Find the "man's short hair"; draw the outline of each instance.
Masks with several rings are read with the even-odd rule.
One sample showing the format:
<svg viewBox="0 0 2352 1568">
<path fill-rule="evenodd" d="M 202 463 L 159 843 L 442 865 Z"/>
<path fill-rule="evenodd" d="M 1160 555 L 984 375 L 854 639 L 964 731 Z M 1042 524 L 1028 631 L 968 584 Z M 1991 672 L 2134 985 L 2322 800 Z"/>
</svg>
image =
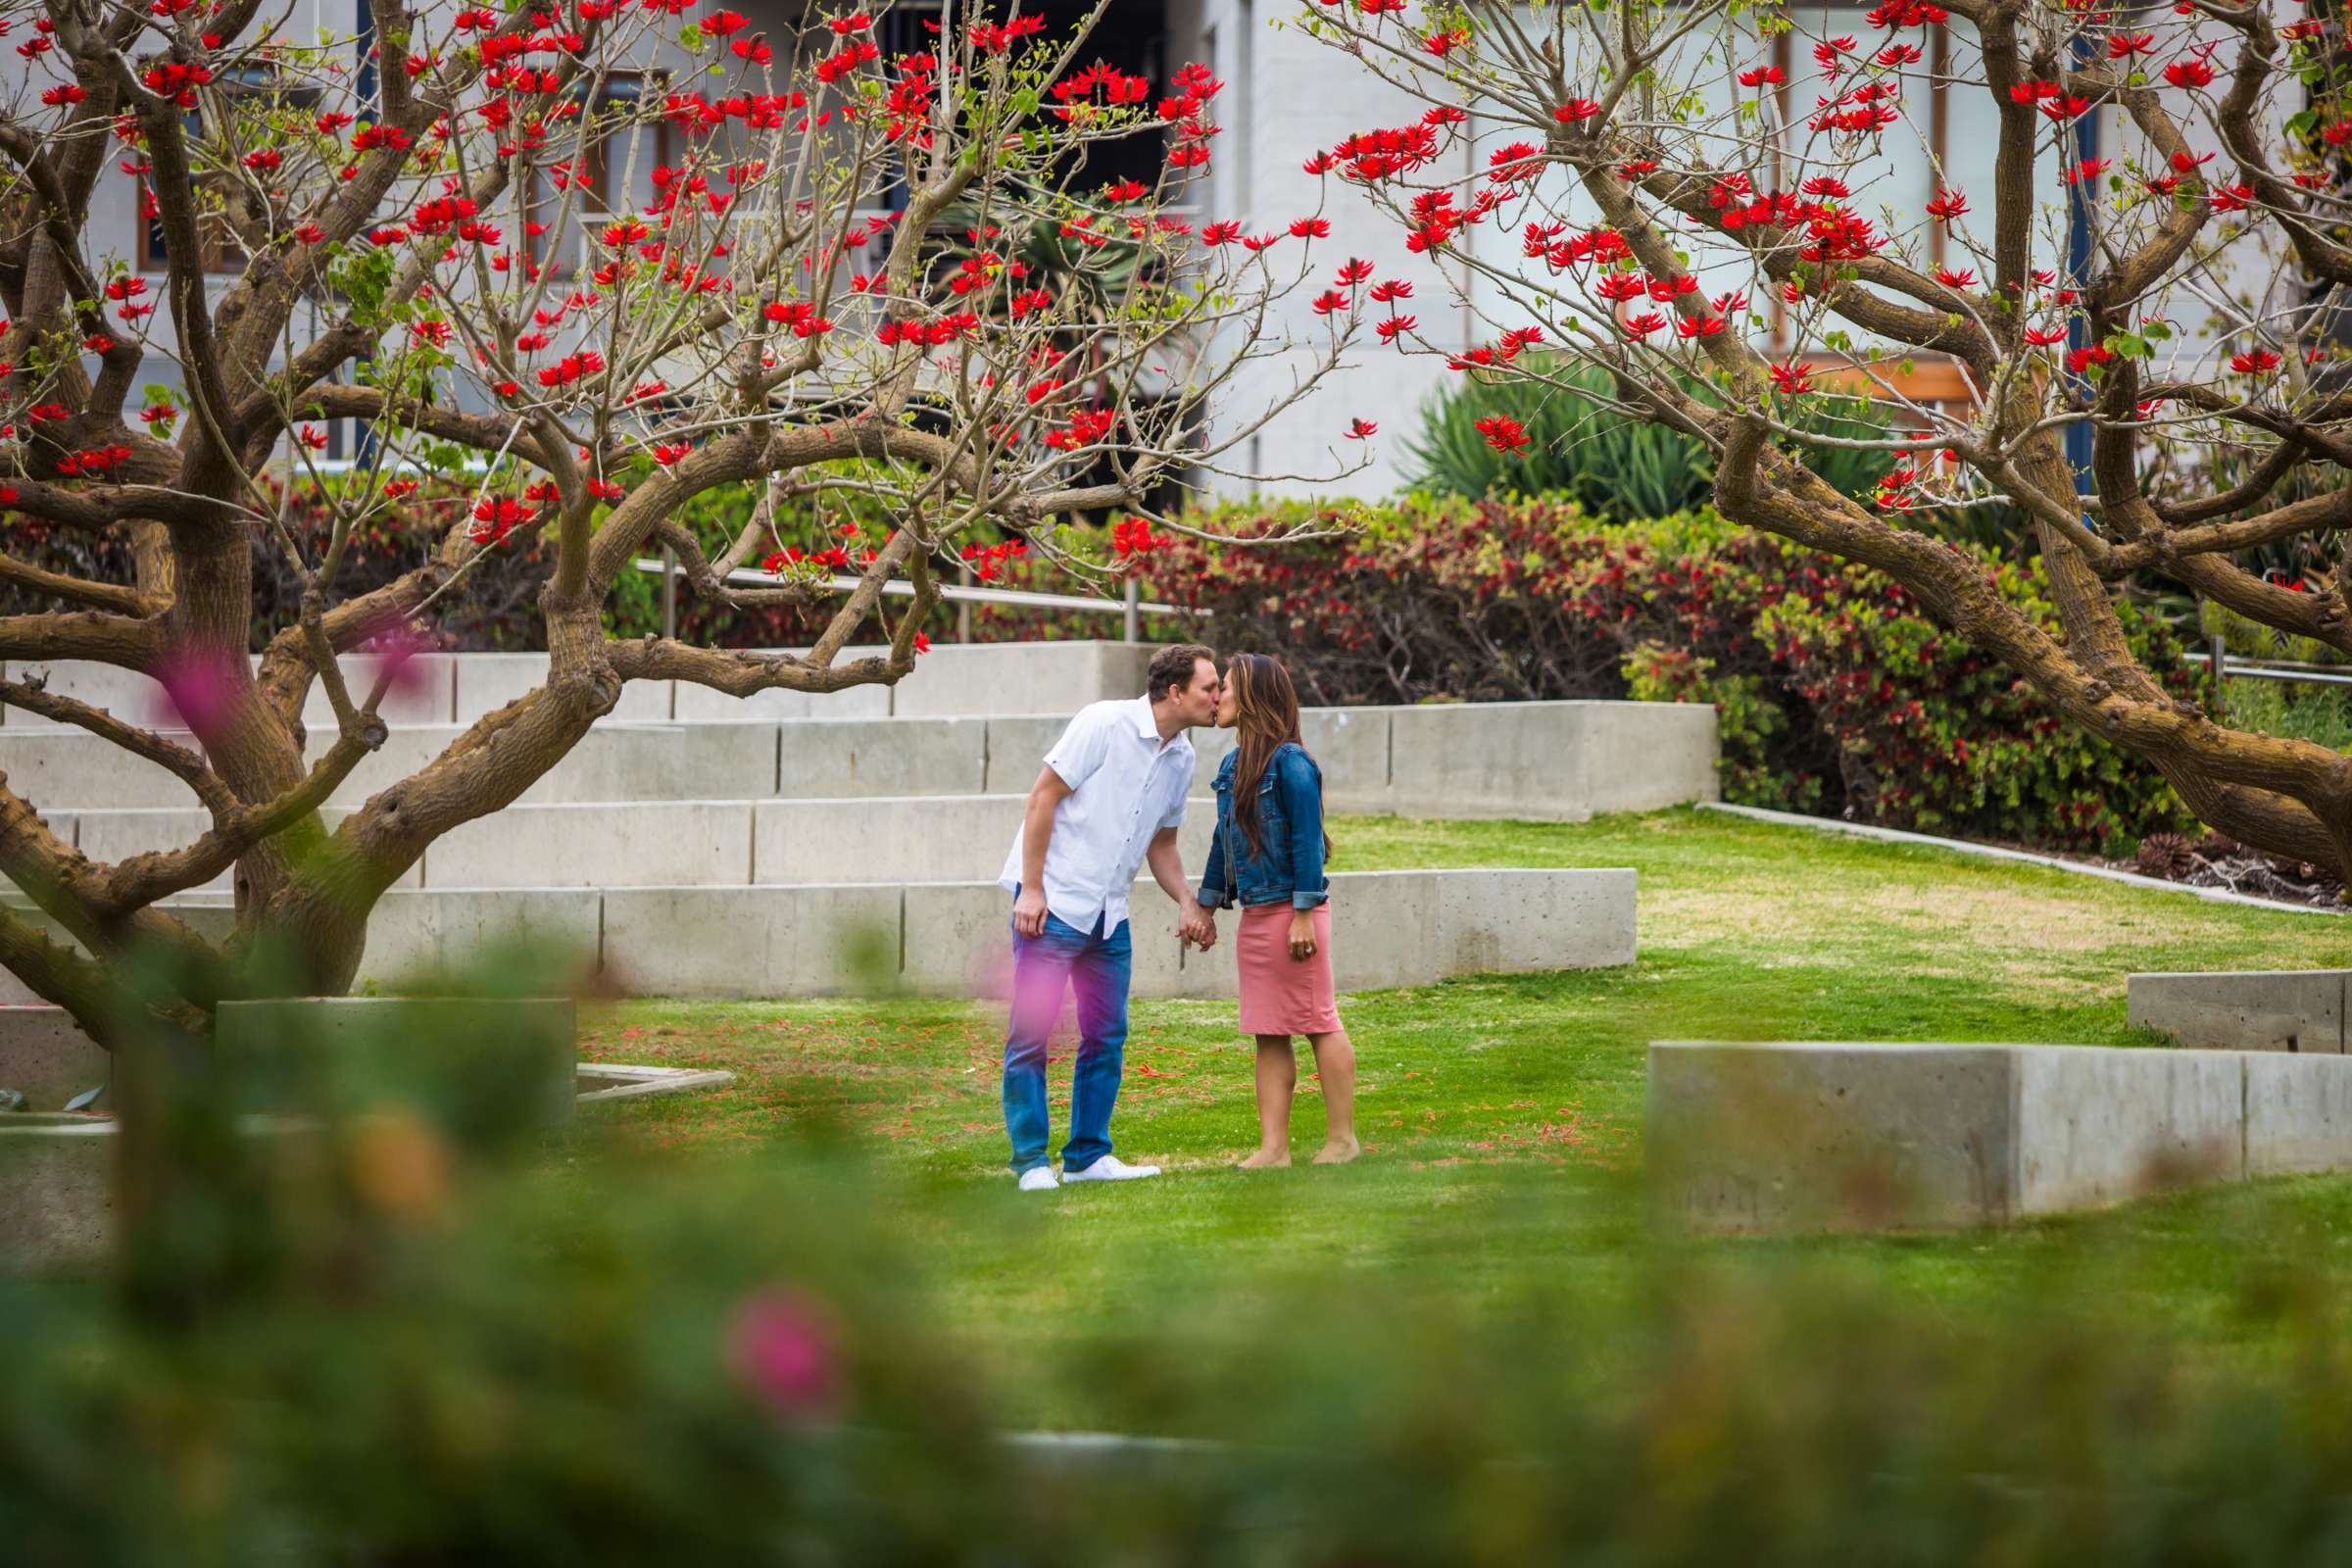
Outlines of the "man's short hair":
<svg viewBox="0 0 2352 1568">
<path fill-rule="evenodd" d="M 1193 683 L 1199 661 L 1216 662 L 1213 650 L 1202 645 L 1181 644 L 1164 648 L 1154 655 L 1148 668 L 1146 697 L 1155 703 L 1170 689 L 1185 690 Z"/>
</svg>

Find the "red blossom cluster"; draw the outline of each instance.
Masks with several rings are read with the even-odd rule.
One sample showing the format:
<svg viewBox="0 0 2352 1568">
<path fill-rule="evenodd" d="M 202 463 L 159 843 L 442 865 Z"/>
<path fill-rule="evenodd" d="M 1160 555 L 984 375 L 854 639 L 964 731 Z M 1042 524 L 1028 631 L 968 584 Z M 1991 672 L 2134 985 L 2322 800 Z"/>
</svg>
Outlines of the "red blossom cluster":
<svg viewBox="0 0 2352 1568">
<path fill-rule="evenodd" d="M 55 465 L 59 476 L 68 477 L 101 474 L 133 457 L 133 448 L 124 444 L 116 443 L 60 457 Z"/>
<path fill-rule="evenodd" d="M 982 584 L 1002 579 L 1007 563 L 1025 558 L 1028 552 L 1026 540 L 1014 539 L 991 544 L 966 544 L 959 552 L 959 558 L 969 568 L 974 579 Z"/>
<path fill-rule="evenodd" d="M 1146 556 L 1172 543 L 1171 537 L 1153 534 L 1150 520 L 1131 516 L 1112 526 L 1112 547 L 1114 554 L 1123 559 Z"/>
</svg>

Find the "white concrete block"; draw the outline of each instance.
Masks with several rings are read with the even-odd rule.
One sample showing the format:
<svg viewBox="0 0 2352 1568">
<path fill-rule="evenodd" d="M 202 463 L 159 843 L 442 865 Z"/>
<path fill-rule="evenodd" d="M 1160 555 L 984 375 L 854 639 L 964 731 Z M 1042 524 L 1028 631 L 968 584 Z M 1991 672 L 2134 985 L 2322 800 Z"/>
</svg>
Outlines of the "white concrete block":
<svg viewBox="0 0 2352 1568">
<path fill-rule="evenodd" d="M 376 712 L 388 724 L 437 724 L 451 721 L 455 715 L 453 693 L 460 667 L 466 660 L 510 656 L 426 653 L 414 656 L 400 664 Z M 364 704 L 382 671 L 382 662 L 375 655 L 363 651 L 344 655 L 338 660 L 354 706 Z M 331 733 L 334 723 L 332 707 L 322 685 L 315 680 L 306 693 L 303 716 L 307 729 Z"/>
<path fill-rule="evenodd" d="M 2341 1054 L 2346 1049 L 2345 995 L 2349 970 L 2136 973 L 2128 981 L 2128 1019 L 2132 1026 L 2169 1034 L 2181 1046 L 2204 1049 Z"/>
<path fill-rule="evenodd" d="M 780 751 L 776 785 L 755 793 L 791 798 L 893 797 L 918 795 L 971 795 L 985 792 L 987 721 L 980 718 L 913 720 L 808 720 L 780 726 Z"/>
<path fill-rule="evenodd" d="M 1026 794 L 1038 779 L 1044 760 L 1070 722 L 1069 713 L 1024 715 L 993 715 L 985 720 L 986 767 L 983 788 L 989 794 Z M 1214 768 L 1201 766 L 1197 774 L 1196 790 L 1203 789 Z M 1211 732 L 1194 731 L 1196 743 Z"/>
<path fill-rule="evenodd" d="M 1562 872 L 1538 870 L 1442 870 L 1423 873 L 1432 879 L 1437 911 L 1431 945 L 1434 964 L 1441 974 L 1539 972 L 1630 964 L 1636 960 L 1637 873 L 1628 867 Z"/>
<path fill-rule="evenodd" d="M 1718 717 L 1712 705 L 1619 702 L 1584 703 L 1582 734 L 1586 800 L 1591 812 L 1649 811 L 1720 798 Z M 1518 705 L 1489 705 L 1505 709 Z"/>
<path fill-rule="evenodd" d="M 10 661 L 4 667 L 7 678 L 16 681 L 40 680 L 49 694 L 83 702 L 137 724 L 176 728 L 181 725 L 161 683 L 143 672 L 103 663 L 75 661 Z M 23 709 L 5 706 L 4 720 L 7 727 L 57 728 L 47 717 Z"/>
<path fill-rule="evenodd" d="M 748 998 L 821 995 L 877 995 L 896 987 L 899 968 L 901 890 L 894 886 L 765 886 L 739 888 L 676 888 L 614 890 L 604 895 L 604 965 L 609 978 L 625 989 L 646 995 Z"/>
<path fill-rule="evenodd" d="M 2110 1050 L 2045 1047 L 2019 1049 L 2016 1093 L 2020 1209 L 2031 1214 L 2105 1205 L 2172 1188 L 2217 1180 L 2237 1180 L 2245 1173 L 2242 1055 L 2228 1052 Z"/>
<path fill-rule="evenodd" d="M 891 712 L 900 717 L 1068 713 L 1098 700 L 1142 696 L 1152 646 L 1098 641 L 936 645 L 896 687 Z"/>
<path fill-rule="evenodd" d="M 843 800 L 781 800 L 757 803 L 755 830 L 755 880 L 769 882 L 907 882 L 995 880 L 1020 825 L 1025 797 L 993 795 L 942 796 Z M 1186 874 L 1197 883 L 1213 832 L 1213 813 L 1195 802 L 1178 836 Z"/>
<path fill-rule="evenodd" d="M 567 990 L 597 959 L 604 894 L 588 890 L 546 889 L 465 890 L 427 889 L 390 892 L 381 899 L 371 916 L 358 980 L 389 991 L 429 989 L 450 977 L 477 973 L 486 962 L 499 961 L 510 971 L 518 964 L 536 967 L 550 990 Z"/>
<path fill-rule="evenodd" d="M 2244 1172 L 2249 1177 L 2352 1169 L 2352 1059 L 2340 1054 L 2288 1054 L 2280 1053 L 2249 1053 L 2242 1057 L 2245 1080 Z"/>
<path fill-rule="evenodd" d="M 567 756 L 520 797 L 528 804 L 759 799 L 776 794 L 777 724 L 747 722 L 652 725 L 597 725 Z"/>
<path fill-rule="evenodd" d="M 920 993 L 986 997 L 1002 1001 L 1010 995 L 1012 896 L 995 884 L 909 885 L 906 891 L 905 985 Z M 1130 892 L 1131 996 L 1144 997 L 1183 995 L 1181 946 L 1175 936 L 1175 907 L 1152 882 L 1141 879 Z"/>
<path fill-rule="evenodd" d="M 422 886 L 435 888 L 743 886 L 752 882 L 754 806 L 749 802 L 648 802 L 543 804 L 517 807 L 458 826 L 428 847 L 422 864 Z"/>
<path fill-rule="evenodd" d="M 4 773 L 11 789 L 44 812 L 91 808 L 169 807 L 196 804 L 194 794 L 176 776 L 89 733 L 65 727 L 9 724 L 0 730 L 0 773 Z M 180 731 L 170 738 L 192 745 L 193 738 Z"/>
<path fill-rule="evenodd" d="M 1643 1156 L 1661 1217 L 1708 1231 L 1854 1230 L 1935 1228 L 1998 1223 L 2019 1217 L 2015 1054 L 2003 1046 L 1797 1042 L 1761 1045 L 1660 1041 L 1648 1053 Z"/>
<path fill-rule="evenodd" d="M 1802 1042 L 1744 1045 L 1659 1042 L 1650 1049 L 1646 1157 L 1663 1210 L 1704 1230 L 1905 1229 L 2006 1222 L 2024 1215 L 2109 1204 L 2182 1186 L 2278 1172 L 2352 1167 L 2352 1059 L 2348 1056 L 2005 1045 L 1900 1045 Z"/>
<path fill-rule="evenodd" d="M 176 850 L 194 843 L 211 825 L 210 813 L 200 808 L 131 808 L 82 811 L 76 818 L 76 846 L 85 857 L 102 863 L 116 863 L 137 855 Z M 321 808 L 320 820 L 331 834 L 351 810 L 347 807 L 331 806 Z M 226 893 L 234 888 L 234 867 L 202 884 L 201 888 Z M 424 885 L 421 862 L 409 868 L 396 885 L 411 888 Z"/>
<path fill-rule="evenodd" d="M 459 656 L 455 662 L 453 708 L 447 716 L 464 726 L 546 684 L 550 657 L 544 653 L 475 653 Z M 615 709 L 599 723 L 664 722 L 671 718 L 671 682 L 650 680 L 624 683 Z M 755 716 L 746 712 L 719 716 L 740 718 Z"/>
</svg>

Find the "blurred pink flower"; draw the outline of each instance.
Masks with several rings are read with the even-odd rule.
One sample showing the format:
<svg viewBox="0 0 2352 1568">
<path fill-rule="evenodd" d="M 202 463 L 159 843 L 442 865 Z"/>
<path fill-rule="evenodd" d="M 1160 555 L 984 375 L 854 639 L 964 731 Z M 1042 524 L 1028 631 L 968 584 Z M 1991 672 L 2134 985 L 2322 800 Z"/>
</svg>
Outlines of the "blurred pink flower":
<svg viewBox="0 0 2352 1568">
<path fill-rule="evenodd" d="M 404 622 L 372 638 L 365 647 L 371 660 L 362 689 L 354 691 L 355 702 L 364 700 L 377 679 L 387 680 L 387 696 L 396 697 L 421 691 L 431 683 L 431 670 L 416 662 L 417 655 L 430 649 L 430 640 L 412 623 Z"/>
<path fill-rule="evenodd" d="M 731 1366 L 748 1388 L 787 1420 L 812 1422 L 832 1415 L 842 1403 L 844 1392 L 832 1326 L 820 1304 L 795 1291 L 771 1289 L 749 1298 L 738 1306 L 729 1332 L 728 1354 Z"/>
<path fill-rule="evenodd" d="M 163 687 L 164 700 L 156 706 L 154 721 L 167 725 L 175 724 L 202 733 L 217 727 L 228 717 L 238 687 L 239 670 L 232 655 L 219 649 L 181 648 L 172 651 L 150 671 Z"/>
</svg>

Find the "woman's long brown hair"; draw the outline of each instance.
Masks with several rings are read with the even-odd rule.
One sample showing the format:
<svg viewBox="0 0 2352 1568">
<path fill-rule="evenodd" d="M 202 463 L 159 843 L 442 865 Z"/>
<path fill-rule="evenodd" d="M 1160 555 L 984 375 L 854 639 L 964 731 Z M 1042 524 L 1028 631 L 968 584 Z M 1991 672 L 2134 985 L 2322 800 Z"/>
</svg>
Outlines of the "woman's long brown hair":
<svg viewBox="0 0 2352 1568">
<path fill-rule="evenodd" d="M 1225 676 L 1233 685 L 1237 704 L 1237 755 L 1233 804 L 1234 816 L 1255 856 L 1264 854 L 1259 807 L 1259 786 L 1275 752 L 1285 743 L 1301 743 L 1299 710 L 1293 682 L 1280 661 L 1264 655 L 1243 654 L 1234 657 Z"/>
</svg>

